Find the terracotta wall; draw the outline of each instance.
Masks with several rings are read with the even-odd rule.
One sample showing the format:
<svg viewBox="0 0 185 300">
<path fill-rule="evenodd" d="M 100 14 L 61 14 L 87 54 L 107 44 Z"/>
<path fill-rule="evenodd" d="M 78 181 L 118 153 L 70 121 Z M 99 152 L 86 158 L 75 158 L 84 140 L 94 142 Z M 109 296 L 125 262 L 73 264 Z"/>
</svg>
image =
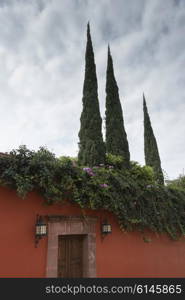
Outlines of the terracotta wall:
<svg viewBox="0 0 185 300">
<path fill-rule="evenodd" d="M 185 238 L 180 241 L 173 241 L 165 236 L 157 236 L 151 233 L 145 233 L 153 240 L 148 243 L 144 242 L 141 233 L 136 232 L 132 233 L 125 233 L 121 232 L 114 216 L 102 211 L 94 211 L 86 210 L 86 214 L 92 216 L 97 216 L 96 241 L 96 259 L 97 277 L 185 277 Z M 82 214 L 81 210 L 78 206 L 69 204 L 48 206 L 44 204 L 43 199 L 35 193 L 30 193 L 26 199 L 21 199 L 17 196 L 15 191 L 5 188 L 0 188 L 0 277 L 45 277 L 46 273 L 47 238 L 42 239 L 39 244 L 38 248 L 35 248 L 34 241 L 34 235 L 36 214 L 47 215 L 73 215 L 78 216 Z M 112 224 L 112 234 L 105 237 L 102 241 L 100 233 L 100 221 L 106 216 Z"/>
</svg>

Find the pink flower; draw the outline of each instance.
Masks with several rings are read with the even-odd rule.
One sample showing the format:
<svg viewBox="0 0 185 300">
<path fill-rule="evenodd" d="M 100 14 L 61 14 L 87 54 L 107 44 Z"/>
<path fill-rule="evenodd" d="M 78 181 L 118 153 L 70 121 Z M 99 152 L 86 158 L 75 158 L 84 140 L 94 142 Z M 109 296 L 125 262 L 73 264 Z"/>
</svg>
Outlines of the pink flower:
<svg viewBox="0 0 185 300">
<path fill-rule="evenodd" d="M 95 176 L 95 175 L 92 170 L 91 168 L 87 167 L 82 169 L 84 170 L 84 171 L 88 173 L 89 176 Z"/>
<path fill-rule="evenodd" d="M 105 184 L 100 184 L 101 187 L 106 188 L 108 187 L 108 185 L 104 183 Z"/>
</svg>

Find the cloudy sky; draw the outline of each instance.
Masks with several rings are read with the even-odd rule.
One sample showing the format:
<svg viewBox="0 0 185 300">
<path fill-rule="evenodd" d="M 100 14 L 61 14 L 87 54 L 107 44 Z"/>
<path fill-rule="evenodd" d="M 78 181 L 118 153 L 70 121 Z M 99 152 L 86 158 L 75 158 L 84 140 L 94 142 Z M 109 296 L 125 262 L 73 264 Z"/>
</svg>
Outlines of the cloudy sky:
<svg viewBox="0 0 185 300">
<path fill-rule="evenodd" d="M 185 103 L 185 0 L 97 0 L 0 0 L 0 131 L 0 152 L 10 151 L 24 144 L 31 149 L 37 150 L 40 146 L 45 146 L 58 156 L 65 155 L 76 156 L 78 152 L 78 133 L 80 126 L 80 116 L 82 108 L 82 91 L 84 76 L 84 60 L 86 41 L 86 23 L 90 21 L 92 38 L 97 70 L 99 99 L 102 118 L 105 114 L 105 81 L 107 54 L 107 44 L 110 43 L 114 64 L 116 80 L 118 84 L 132 160 L 144 163 L 142 95 L 144 91 L 154 131 L 157 140 L 163 169 L 170 180 L 185 172 L 185 123 L 184 119 Z"/>
</svg>

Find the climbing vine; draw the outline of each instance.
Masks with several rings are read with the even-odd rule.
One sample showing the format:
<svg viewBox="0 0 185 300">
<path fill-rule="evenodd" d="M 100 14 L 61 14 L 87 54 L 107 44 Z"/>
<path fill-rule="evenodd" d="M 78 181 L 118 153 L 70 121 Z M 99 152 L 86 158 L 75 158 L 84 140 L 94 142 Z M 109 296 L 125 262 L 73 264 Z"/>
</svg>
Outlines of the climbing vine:
<svg viewBox="0 0 185 300">
<path fill-rule="evenodd" d="M 131 162 L 130 169 L 122 169 L 123 163 L 122 158 L 118 156 L 108 155 L 104 165 L 95 166 L 91 168 L 78 166 L 77 160 L 69 157 L 56 158 L 55 155 L 44 148 L 41 148 L 37 151 L 30 151 L 24 146 L 7 154 L 0 154 L 0 185 L 16 189 L 19 196 L 24 197 L 30 192 L 34 190 L 41 194 L 44 198 L 47 204 L 52 204 L 60 202 L 67 199 L 73 203 L 77 203 L 83 208 L 100 209 L 104 209 L 115 214 L 123 231 L 143 230 L 148 229 L 160 233 L 168 233 L 174 240 L 185 234 L 185 189 L 172 186 L 163 186 L 156 184 L 152 168 L 145 166 L 141 166 L 135 162 Z"/>
</svg>

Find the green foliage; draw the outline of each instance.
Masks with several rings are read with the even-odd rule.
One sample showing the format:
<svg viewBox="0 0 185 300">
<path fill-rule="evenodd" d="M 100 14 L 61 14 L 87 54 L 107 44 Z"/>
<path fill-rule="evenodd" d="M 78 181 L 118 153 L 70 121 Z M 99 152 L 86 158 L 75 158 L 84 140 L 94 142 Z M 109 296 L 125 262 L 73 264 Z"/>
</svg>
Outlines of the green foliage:
<svg viewBox="0 0 185 300">
<path fill-rule="evenodd" d="M 148 166 L 141 166 L 136 162 L 130 162 L 130 169 L 120 168 L 120 157 L 116 157 L 112 155 L 107 155 L 107 160 L 105 164 L 92 167 L 82 167 L 78 165 L 76 160 L 69 157 L 56 158 L 55 155 L 44 148 L 41 148 L 37 151 L 30 151 L 24 145 L 6 155 L 0 155 L 0 181 L 2 185 L 14 188 L 21 197 L 25 197 L 29 192 L 35 190 L 43 196 L 47 204 L 58 203 L 67 200 L 73 203 L 78 203 L 81 208 L 101 209 L 105 209 L 115 214 L 123 231 L 139 230 L 142 231 L 149 229 L 156 232 L 169 234 L 173 239 L 177 239 L 180 235 L 185 235 L 185 190 L 156 184 L 153 169 Z"/>
<path fill-rule="evenodd" d="M 177 179 L 171 180 L 168 184 L 168 186 L 173 188 L 180 189 L 184 189 L 185 191 L 185 177 L 184 175 L 180 175 Z"/>
<path fill-rule="evenodd" d="M 121 169 L 123 168 L 123 164 L 124 160 L 123 156 L 116 155 L 110 154 L 112 153 L 107 153 L 106 156 L 106 164 L 110 165 L 111 167 L 111 165 L 117 168 L 117 169 Z"/>
<path fill-rule="evenodd" d="M 153 170 L 154 169 L 149 166 L 140 166 L 138 162 L 132 161 L 131 162 L 131 168 L 130 172 L 134 177 L 137 180 L 143 181 L 143 184 L 146 184 L 147 182 L 153 184 L 155 184 L 155 175 Z"/>
<path fill-rule="evenodd" d="M 119 97 L 119 92 L 116 80 L 114 75 L 114 71 L 112 57 L 108 46 L 108 60 L 107 64 L 106 85 L 106 112 L 105 110 L 106 118 L 106 152 L 114 155 L 118 155 L 124 157 L 123 163 L 125 167 L 129 167 L 130 156 L 128 143 L 127 136 L 124 126 L 123 116 L 121 104 Z"/>
<path fill-rule="evenodd" d="M 163 185 L 164 183 L 164 178 L 161 166 L 161 163 L 158 148 L 155 136 L 154 135 L 152 127 L 146 104 L 146 101 L 144 95 L 143 96 L 143 101 L 144 121 L 144 143 L 145 159 L 146 165 L 153 167 L 156 180 L 158 183 Z"/>
<path fill-rule="evenodd" d="M 63 157 L 59 157 L 59 160 L 61 164 L 64 168 L 64 166 L 67 168 L 72 168 L 76 163 L 77 165 L 77 160 L 76 158 L 72 158 L 68 156 L 61 156 Z"/>
<path fill-rule="evenodd" d="M 102 120 L 100 114 L 97 86 L 96 68 L 94 60 L 94 55 L 92 43 L 90 33 L 90 28 L 88 23 L 87 32 L 87 40 L 86 53 L 85 76 L 83 90 L 83 98 L 82 100 L 83 104 L 83 108 L 80 120 L 81 121 L 81 125 L 79 133 L 79 152 L 78 157 L 80 165 L 87 165 L 92 166 L 97 164 L 104 163 L 105 157 L 105 147 L 101 130 L 102 130 Z"/>
</svg>

